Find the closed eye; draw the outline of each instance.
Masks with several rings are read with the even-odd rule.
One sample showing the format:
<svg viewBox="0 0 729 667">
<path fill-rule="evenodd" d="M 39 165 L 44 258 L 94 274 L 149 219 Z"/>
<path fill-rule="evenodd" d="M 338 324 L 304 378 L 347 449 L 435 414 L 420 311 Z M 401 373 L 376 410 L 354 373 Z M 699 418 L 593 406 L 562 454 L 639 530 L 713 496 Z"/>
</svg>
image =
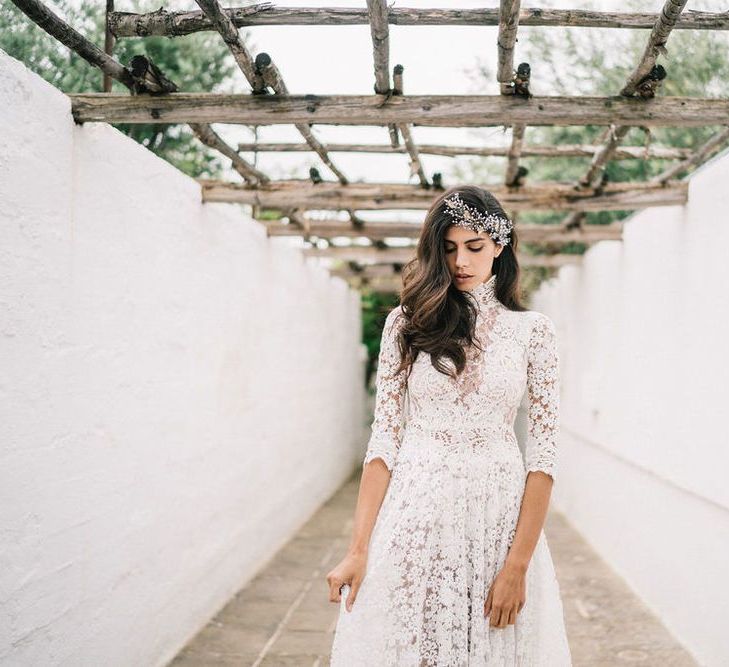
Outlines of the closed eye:
<svg viewBox="0 0 729 667">
<path fill-rule="evenodd" d="M 471 247 L 468 248 L 473 252 L 479 252 L 484 249 L 482 248 L 485 246 L 482 246 L 477 248 Z M 449 253 L 455 250 L 455 248 L 453 247 L 446 247 L 445 252 Z"/>
</svg>

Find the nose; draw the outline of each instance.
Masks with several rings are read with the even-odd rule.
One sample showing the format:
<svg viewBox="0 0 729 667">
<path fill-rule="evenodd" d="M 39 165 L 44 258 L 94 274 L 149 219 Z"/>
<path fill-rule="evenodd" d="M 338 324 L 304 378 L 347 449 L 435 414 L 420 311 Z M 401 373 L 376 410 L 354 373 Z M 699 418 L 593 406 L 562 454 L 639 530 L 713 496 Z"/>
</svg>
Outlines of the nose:
<svg viewBox="0 0 729 667">
<path fill-rule="evenodd" d="M 456 267 L 460 269 L 464 268 L 468 265 L 467 258 L 467 253 L 463 250 L 459 250 L 456 254 Z"/>
</svg>

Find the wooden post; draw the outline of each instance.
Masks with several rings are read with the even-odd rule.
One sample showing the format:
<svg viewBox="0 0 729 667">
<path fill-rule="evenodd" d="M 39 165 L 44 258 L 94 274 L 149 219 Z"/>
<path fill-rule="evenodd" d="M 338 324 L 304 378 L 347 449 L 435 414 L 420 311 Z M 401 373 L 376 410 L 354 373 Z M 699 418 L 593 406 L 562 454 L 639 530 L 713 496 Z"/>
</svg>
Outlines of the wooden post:
<svg viewBox="0 0 729 667">
<path fill-rule="evenodd" d="M 421 162 L 419 152 L 411 133 L 410 125 L 403 123 L 396 126 L 403 138 L 406 149 L 410 157 L 410 175 L 417 175 L 421 185 L 426 188 L 430 187 L 429 183 Z M 404 93 L 403 71 L 403 66 L 399 64 L 395 66 L 393 73 L 394 94 L 401 95 Z"/>
<path fill-rule="evenodd" d="M 519 166 L 519 159 L 521 154 L 526 124 L 517 124 L 512 126 L 512 141 L 508 153 L 508 159 L 505 177 L 505 185 L 512 187 L 520 185 L 521 170 L 525 168 Z"/>
<path fill-rule="evenodd" d="M 109 26 L 109 19 L 110 15 L 114 10 L 114 0 L 106 0 L 105 23 L 105 52 L 108 56 L 112 57 L 115 38 Z M 103 72 L 103 91 L 107 93 L 112 91 L 112 77 L 107 72 Z"/>
<path fill-rule="evenodd" d="M 500 85 L 500 93 L 506 95 L 513 94 L 512 82 L 514 73 L 513 58 L 519 21 L 520 0 L 501 0 L 500 4 L 497 46 L 498 55 L 497 80 Z"/>
<path fill-rule="evenodd" d="M 667 0 L 653 28 L 641 61 L 629 78 L 621 92 L 622 96 L 631 96 L 635 94 L 638 85 L 651 70 L 655 64 L 659 53 L 667 54 L 665 45 L 672 30 L 676 25 L 688 0 Z"/>
<path fill-rule="evenodd" d="M 390 86 L 389 69 L 389 24 L 387 0 L 367 0 L 367 8 L 373 47 L 373 56 L 375 79 L 375 90 L 376 94 L 385 96 L 383 104 L 387 102 L 393 92 Z M 392 147 L 399 146 L 398 131 L 397 126 L 391 122 L 388 127 Z"/>
</svg>

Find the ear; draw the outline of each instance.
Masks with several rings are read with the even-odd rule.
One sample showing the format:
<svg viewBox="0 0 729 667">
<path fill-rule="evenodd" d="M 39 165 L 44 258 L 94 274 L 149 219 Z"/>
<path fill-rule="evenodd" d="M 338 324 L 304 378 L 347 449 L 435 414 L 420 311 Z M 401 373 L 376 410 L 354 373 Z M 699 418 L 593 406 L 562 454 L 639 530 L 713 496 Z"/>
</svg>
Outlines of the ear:
<svg viewBox="0 0 729 667">
<path fill-rule="evenodd" d="M 504 246 L 499 244 L 496 244 L 496 249 L 494 255 L 494 257 L 498 257 L 503 250 Z"/>
</svg>

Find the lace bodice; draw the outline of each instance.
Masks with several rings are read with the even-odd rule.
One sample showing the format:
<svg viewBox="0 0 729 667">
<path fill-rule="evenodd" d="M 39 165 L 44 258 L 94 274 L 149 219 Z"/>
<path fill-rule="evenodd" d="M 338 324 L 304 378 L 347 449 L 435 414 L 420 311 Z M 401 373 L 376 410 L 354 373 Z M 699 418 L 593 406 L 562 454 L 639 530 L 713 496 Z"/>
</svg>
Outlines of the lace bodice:
<svg viewBox="0 0 729 667">
<path fill-rule="evenodd" d="M 406 428 L 419 430 L 440 441 L 444 447 L 460 451 L 465 447 L 487 447 L 494 442 L 515 441 L 513 425 L 524 392 L 528 391 L 528 431 L 525 447 L 525 470 L 530 471 L 540 470 L 555 478 L 558 426 L 559 392 L 559 363 L 554 325 L 549 317 L 536 311 L 510 311 L 495 297 L 495 276 L 469 291 L 477 303 L 476 335 L 483 349 L 469 348 L 465 370 L 455 379 L 435 369 L 428 354 L 418 353 L 410 378 L 406 381 L 407 370 L 395 375 L 399 362 L 397 336 L 404 319 L 400 305 L 394 308 L 387 317 L 383 331 L 376 378 L 375 408 L 371 434 L 363 464 L 379 456 L 392 471 Z M 444 358 L 444 362 L 453 369 L 452 360 Z"/>
</svg>

